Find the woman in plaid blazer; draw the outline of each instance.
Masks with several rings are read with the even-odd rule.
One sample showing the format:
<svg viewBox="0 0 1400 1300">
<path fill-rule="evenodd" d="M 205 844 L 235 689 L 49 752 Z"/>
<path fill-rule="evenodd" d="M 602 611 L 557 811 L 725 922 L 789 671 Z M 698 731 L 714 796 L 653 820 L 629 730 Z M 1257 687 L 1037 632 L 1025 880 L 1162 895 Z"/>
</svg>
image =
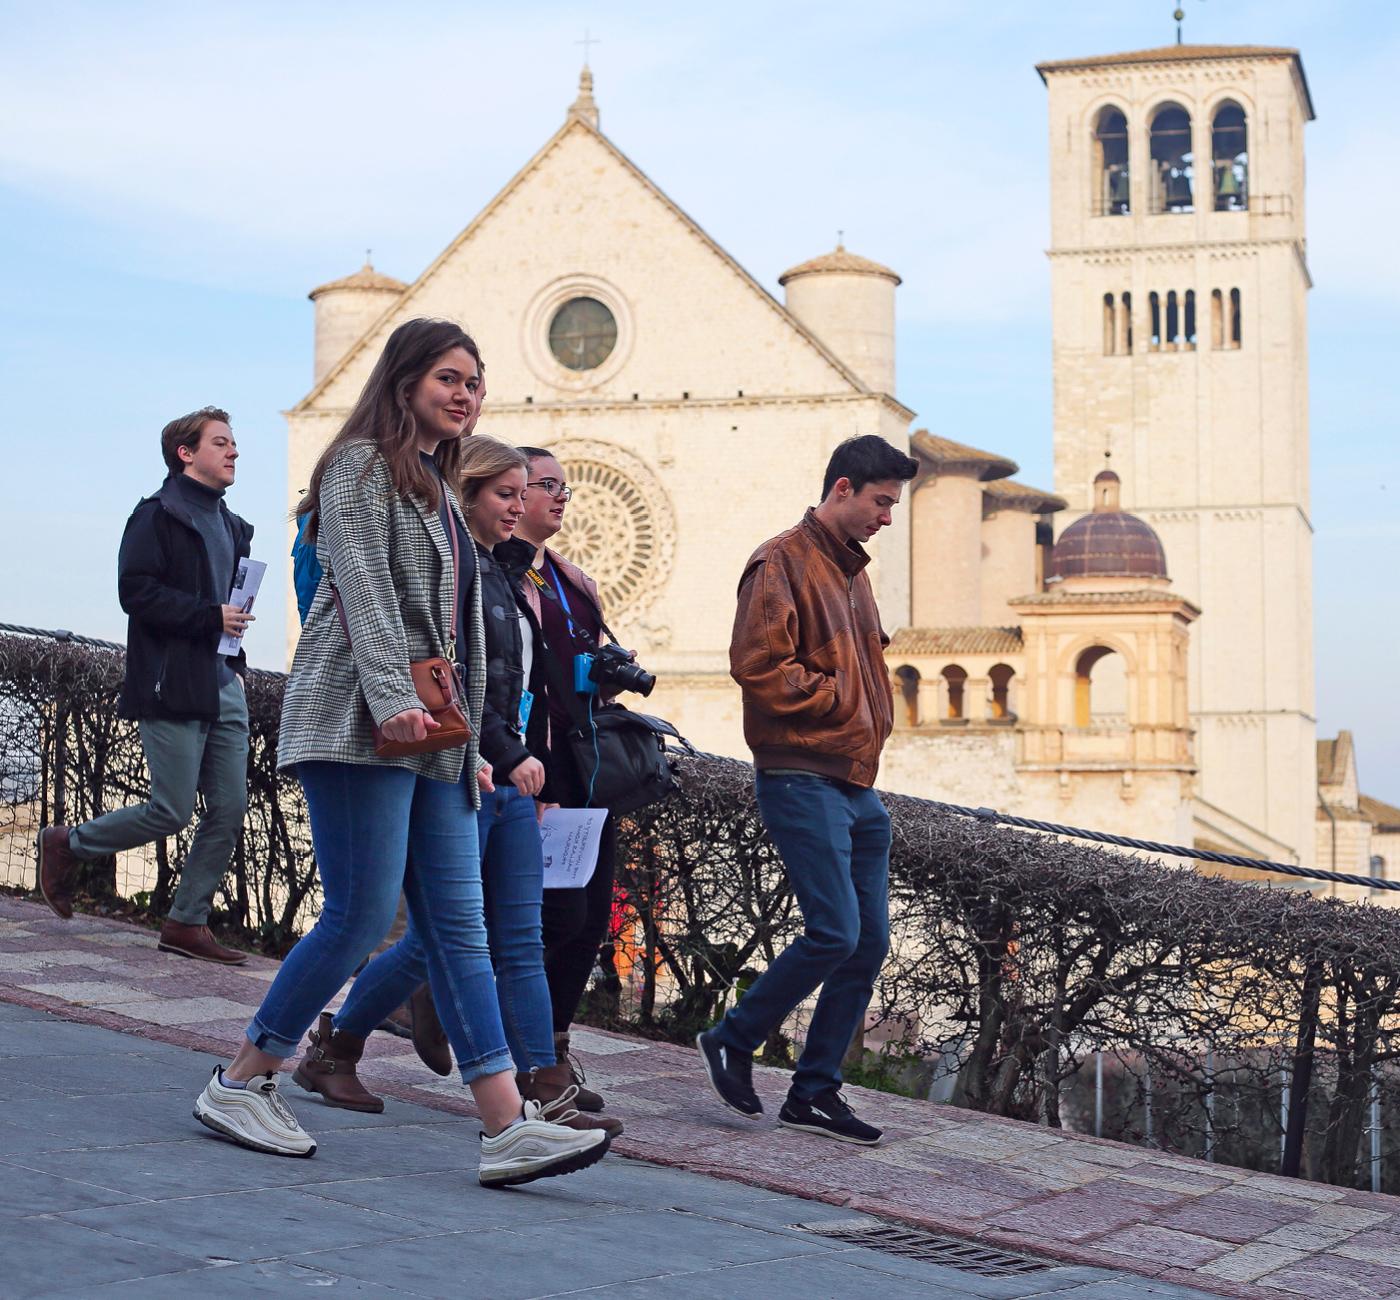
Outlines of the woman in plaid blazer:
<svg viewBox="0 0 1400 1300">
<path fill-rule="evenodd" d="M 485 1185 L 506 1186 L 586 1167 L 607 1152 L 606 1130 L 577 1130 L 542 1120 L 537 1102 L 522 1102 L 501 1022 L 484 921 L 476 810 L 492 772 L 477 751 L 487 676 L 479 575 L 458 495 L 462 439 L 473 429 L 484 392 L 480 354 L 474 341 L 451 321 L 411 320 L 395 329 L 346 424 L 321 455 L 302 505 L 324 572 L 301 635 L 284 697 L 278 764 L 295 769 L 305 792 L 324 897 L 321 915 L 284 961 L 229 1068 L 217 1068 L 196 1103 L 195 1117 L 221 1135 L 260 1151 L 310 1157 L 317 1147 L 276 1091 L 275 1076 L 321 1011 L 392 924 L 400 889 L 425 952 L 438 1013 L 485 1125 L 478 1178 Z M 472 736 L 466 746 L 391 759 L 375 756 L 372 725 L 393 741 L 421 741 L 437 724 L 423 709 L 409 673 L 409 661 L 435 655 L 456 659 Z M 333 603 L 332 586 L 344 607 L 344 628 Z"/>
</svg>

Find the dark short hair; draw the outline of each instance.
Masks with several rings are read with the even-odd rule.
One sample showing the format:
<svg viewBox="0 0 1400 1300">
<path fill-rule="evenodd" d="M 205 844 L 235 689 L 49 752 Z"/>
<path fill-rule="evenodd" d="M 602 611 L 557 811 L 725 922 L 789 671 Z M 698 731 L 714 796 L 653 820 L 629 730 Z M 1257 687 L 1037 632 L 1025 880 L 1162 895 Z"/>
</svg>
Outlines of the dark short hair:
<svg viewBox="0 0 1400 1300">
<path fill-rule="evenodd" d="M 838 478 L 847 478 L 858 493 L 869 483 L 893 480 L 906 483 L 917 475 L 919 467 L 915 459 L 900 451 L 879 435 L 872 434 L 849 438 L 837 446 L 828 463 L 823 481 L 822 498 L 827 498 Z"/>
<path fill-rule="evenodd" d="M 543 457 L 556 458 L 555 453 L 548 449 L 531 446 L 523 446 L 516 446 L 516 450 L 525 455 L 530 462 Z"/>
<path fill-rule="evenodd" d="M 205 425 L 212 420 L 231 425 L 230 417 L 226 411 L 212 406 L 208 406 L 170 421 L 163 429 L 161 435 L 162 455 L 170 473 L 176 475 L 184 473 L 185 464 L 178 456 L 178 448 L 185 447 L 195 451 L 200 443 Z"/>
</svg>

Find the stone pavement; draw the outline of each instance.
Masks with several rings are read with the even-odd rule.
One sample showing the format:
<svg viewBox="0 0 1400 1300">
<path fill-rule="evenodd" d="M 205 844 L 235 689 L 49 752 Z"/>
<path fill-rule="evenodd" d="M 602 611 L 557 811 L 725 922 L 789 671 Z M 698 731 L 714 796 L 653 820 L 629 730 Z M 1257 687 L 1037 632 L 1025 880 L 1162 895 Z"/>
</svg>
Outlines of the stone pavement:
<svg viewBox="0 0 1400 1300">
<path fill-rule="evenodd" d="M 314 1161 L 280 1161 L 228 1147 L 187 1118 L 209 1060 L 192 1060 L 188 1049 L 228 1056 L 277 964 L 257 957 L 240 970 L 201 965 L 155 951 L 153 931 L 89 916 L 62 923 L 41 905 L 0 897 L 0 1002 L 9 1003 L 0 1040 L 0 1217 L 27 1216 L 23 1235 L 5 1223 L 0 1295 L 36 1293 L 25 1268 L 55 1260 L 96 1271 L 69 1284 L 85 1295 L 158 1257 L 167 1292 L 146 1279 L 143 1292 L 188 1294 L 190 1268 L 228 1267 L 219 1286 L 363 1285 L 371 1293 L 391 1282 L 409 1294 L 547 1294 L 631 1285 L 674 1295 L 734 1295 L 749 1281 L 769 1295 L 843 1295 L 864 1284 L 889 1295 L 1087 1296 L 1400 1297 L 1400 1199 L 1263 1175 L 854 1088 L 852 1104 L 887 1130 L 881 1148 L 856 1148 L 749 1122 L 725 1111 L 707 1090 L 692 1050 L 580 1029 L 574 1039 L 584 1066 L 628 1128 L 613 1150 L 652 1165 L 610 1158 L 593 1171 L 513 1193 L 484 1193 L 471 1178 L 475 1127 L 450 1117 L 474 1115 L 464 1088 L 428 1073 L 404 1041 L 375 1034 L 362 1074 L 376 1090 L 400 1100 L 379 1117 L 338 1113 L 286 1086 L 306 1126 L 329 1133 Z M 786 1225 L 874 1215 L 1075 1265 L 1014 1279 L 980 1277 L 813 1237 Z M 771 1116 L 780 1104 L 786 1077 L 760 1069 L 755 1080 Z M 28 1014 L 35 1011 L 123 1033 L 96 1046 L 91 1030 Z M 98 1074 L 97 1058 L 120 1102 L 97 1106 Z M 490 1231 L 468 1258 L 455 1236 Z M 93 1246 L 93 1230 L 119 1243 Z"/>
</svg>

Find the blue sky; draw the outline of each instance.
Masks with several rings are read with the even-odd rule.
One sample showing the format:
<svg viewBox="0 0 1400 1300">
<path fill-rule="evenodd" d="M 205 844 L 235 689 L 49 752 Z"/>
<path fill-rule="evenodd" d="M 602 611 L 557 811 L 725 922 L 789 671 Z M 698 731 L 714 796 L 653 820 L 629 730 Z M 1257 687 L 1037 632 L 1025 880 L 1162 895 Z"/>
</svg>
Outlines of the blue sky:
<svg viewBox="0 0 1400 1300">
<path fill-rule="evenodd" d="M 0 620 L 123 637 L 114 587 L 115 548 L 129 508 L 160 479 L 156 434 L 169 416 L 211 402 L 230 408 L 244 457 L 231 503 L 280 551 L 285 490 L 283 412 L 310 386 L 312 286 L 356 269 L 369 246 L 380 270 L 411 280 L 556 128 L 575 91 L 584 21 L 602 41 L 591 52 L 604 131 L 771 290 L 783 269 L 829 248 L 839 227 L 851 248 L 901 272 L 899 395 L 935 431 L 1014 456 L 1027 482 L 1052 485 L 1045 100 L 1035 61 L 1163 44 L 1175 39 L 1170 4 L 1157 0 L 850 3 L 564 4 L 330 3 L 266 4 L 0 3 L 0 461 L 8 491 L 0 528 L 6 570 Z M 1320 118 L 1308 128 L 1311 383 L 1319 734 L 1355 731 L 1365 789 L 1400 803 L 1400 692 L 1395 691 L 1400 474 L 1394 377 L 1400 337 L 1400 180 L 1392 163 L 1400 133 L 1400 7 L 1387 3 L 1185 0 L 1187 40 L 1300 47 Z M 271 589 L 249 643 L 253 662 L 280 667 L 280 590 Z"/>
</svg>

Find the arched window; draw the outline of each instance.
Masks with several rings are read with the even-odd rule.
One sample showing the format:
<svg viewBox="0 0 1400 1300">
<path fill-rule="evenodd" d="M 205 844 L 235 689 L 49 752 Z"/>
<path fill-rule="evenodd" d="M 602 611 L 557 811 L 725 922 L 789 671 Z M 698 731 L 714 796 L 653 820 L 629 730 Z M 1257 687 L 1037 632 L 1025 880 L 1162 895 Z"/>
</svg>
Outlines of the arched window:
<svg viewBox="0 0 1400 1300">
<path fill-rule="evenodd" d="M 1179 346 L 1181 340 L 1180 329 L 1180 320 L 1178 306 L 1178 296 L 1176 291 L 1168 291 L 1167 298 L 1165 340 L 1167 347 L 1174 350 Z"/>
<path fill-rule="evenodd" d="M 1075 667 L 1075 725 L 1079 727 L 1121 726 L 1126 724 L 1126 678 L 1122 656 L 1107 647 L 1095 645 L 1085 649 L 1078 657 Z"/>
<path fill-rule="evenodd" d="M 965 710 L 965 701 L 967 673 L 960 666 L 950 665 L 941 670 L 945 681 L 947 696 L 946 720 L 964 719 L 966 715 Z"/>
<path fill-rule="evenodd" d="M 1383 855 L 1373 854 L 1370 858 L 1370 874 L 1375 877 L 1385 878 L 1386 859 Z"/>
<path fill-rule="evenodd" d="M 1114 295 L 1106 292 L 1103 297 L 1103 347 L 1104 355 L 1115 355 L 1117 341 L 1117 332 Z"/>
<path fill-rule="evenodd" d="M 1212 123 L 1212 177 L 1215 211 L 1242 211 L 1248 208 L 1248 147 L 1246 118 L 1243 109 L 1236 103 L 1227 101 L 1217 108 Z"/>
<path fill-rule="evenodd" d="M 1235 288 L 1230 291 L 1229 326 L 1229 347 L 1238 349 L 1241 345 L 1242 337 L 1242 313 L 1241 294 L 1239 288 Z"/>
<path fill-rule="evenodd" d="M 1223 294 L 1220 289 L 1214 289 L 1211 295 L 1211 344 L 1214 349 L 1220 349 L 1224 347 L 1224 309 Z"/>
<path fill-rule="evenodd" d="M 903 665 L 895 669 L 893 674 L 903 707 L 905 725 L 916 728 L 919 724 L 919 687 L 921 676 L 917 669 L 910 665 Z"/>
<path fill-rule="evenodd" d="M 1184 308 L 1183 341 L 1186 348 L 1194 350 L 1197 342 L 1196 297 L 1194 290 L 1186 290 L 1184 296 Z"/>
<path fill-rule="evenodd" d="M 1131 293 L 1125 291 L 1120 298 L 1119 318 L 1118 322 L 1119 331 L 1118 353 L 1129 356 L 1133 351 L 1132 300 Z"/>
<path fill-rule="evenodd" d="M 1161 107 L 1153 117 L 1150 132 L 1150 142 L 1152 199 L 1151 210 L 1158 213 L 1188 213 L 1194 210 L 1193 185 L 1193 156 L 1190 114 L 1177 104 L 1168 104 Z"/>
<path fill-rule="evenodd" d="M 988 675 L 991 684 L 990 717 L 993 722 L 1011 722 L 1014 717 L 1010 705 L 1010 685 L 1015 670 L 1008 664 L 997 664 L 990 669 Z"/>
<path fill-rule="evenodd" d="M 1127 125 L 1124 113 L 1116 108 L 1108 107 L 1100 111 L 1094 133 L 1094 149 L 1096 173 L 1098 182 L 1098 199 L 1094 215 L 1127 215 L 1130 210 L 1130 181 Z"/>
<path fill-rule="evenodd" d="M 1155 351 L 1160 349 L 1162 341 L 1162 325 L 1160 296 L 1155 290 L 1149 294 L 1150 323 L 1150 333 L 1149 350 Z"/>
</svg>

